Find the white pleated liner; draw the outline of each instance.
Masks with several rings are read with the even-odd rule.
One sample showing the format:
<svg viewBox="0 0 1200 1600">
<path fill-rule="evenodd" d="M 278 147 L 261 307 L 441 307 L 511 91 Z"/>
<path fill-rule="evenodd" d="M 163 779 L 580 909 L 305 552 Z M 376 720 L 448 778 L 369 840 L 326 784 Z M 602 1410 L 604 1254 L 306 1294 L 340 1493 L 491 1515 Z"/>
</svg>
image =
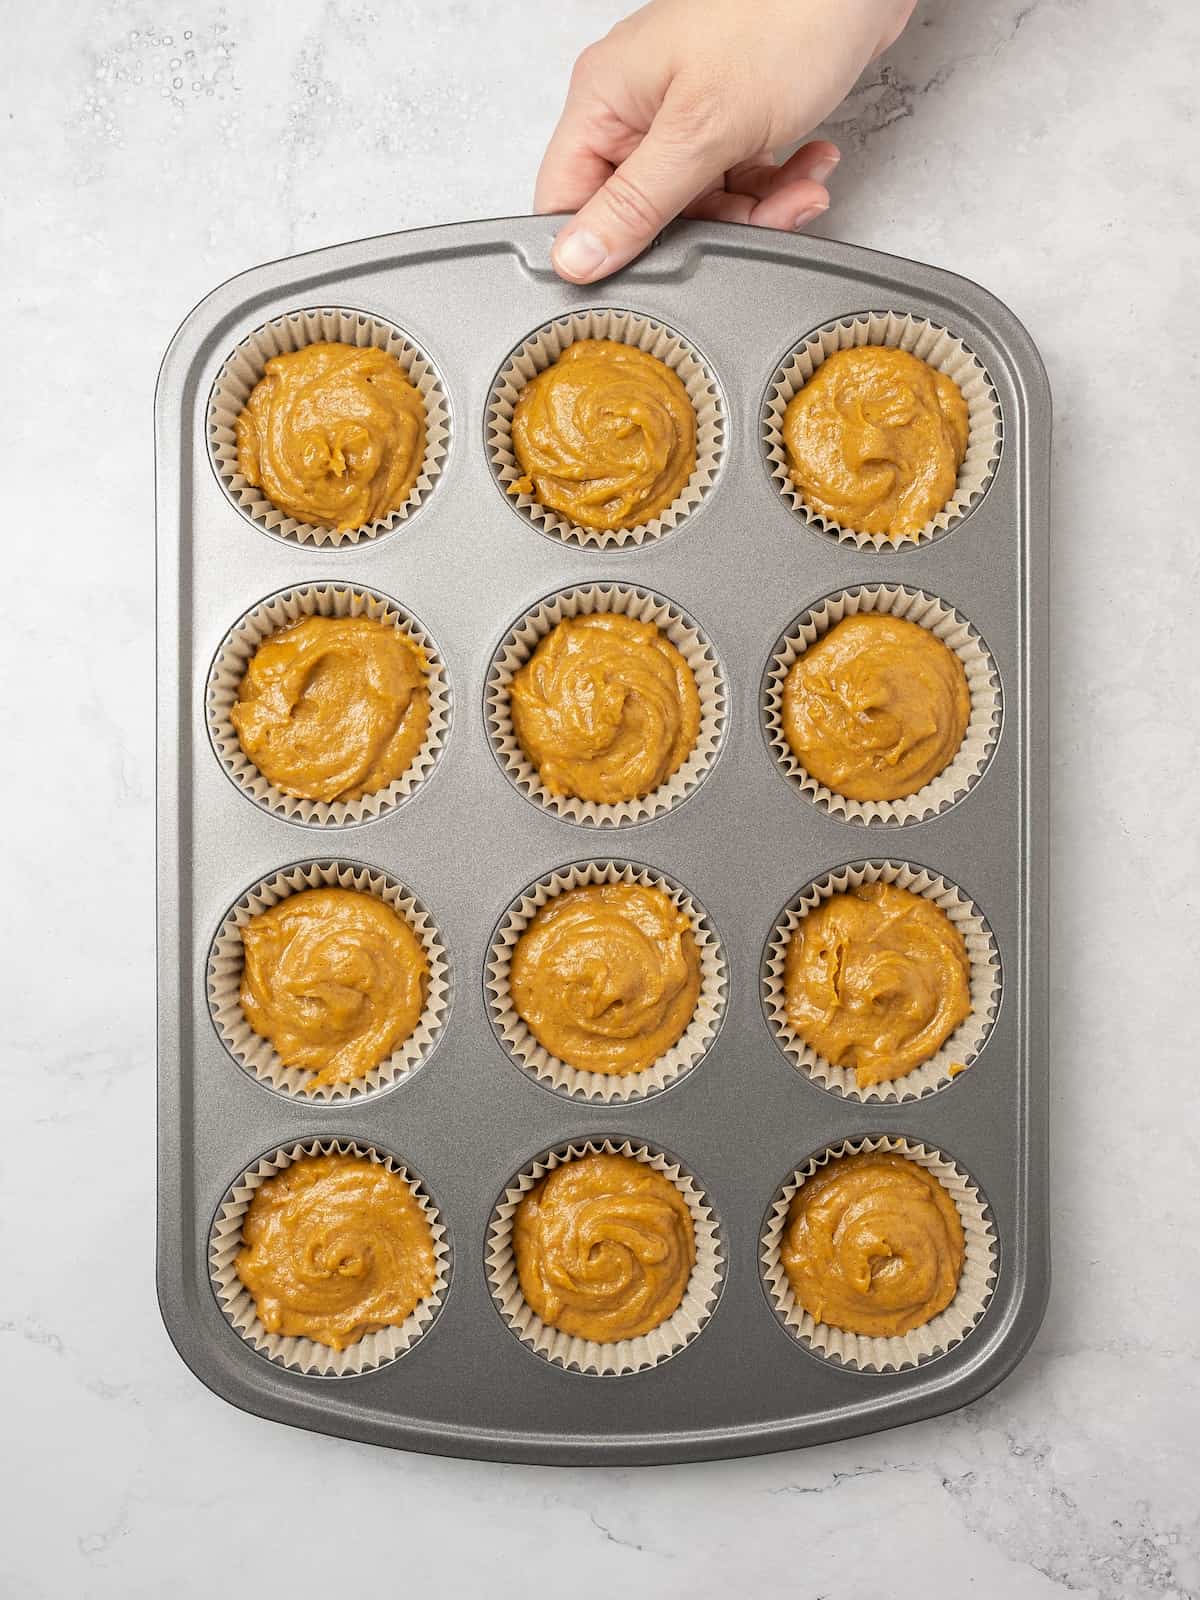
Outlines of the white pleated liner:
<svg viewBox="0 0 1200 1600">
<path fill-rule="evenodd" d="M 982 497 L 994 475 L 1002 446 L 1002 420 L 998 397 L 983 365 L 962 341 L 941 326 L 920 318 L 893 312 L 870 312 L 826 324 L 805 337 L 780 364 L 769 385 L 762 418 L 763 433 L 771 475 L 786 502 L 807 523 L 841 541 L 865 548 L 900 550 L 929 540 L 957 525 Z M 847 529 L 807 507 L 791 478 L 782 428 L 787 404 L 829 355 L 836 351 L 870 345 L 904 349 L 954 380 L 967 403 L 969 428 L 967 450 L 960 468 L 953 498 L 912 538 L 893 540 L 886 535 Z"/>
<path fill-rule="evenodd" d="M 623 584 L 602 583 L 559 591 L 533 607 L 521 617 L 498 647 L 489 670 L 485 693 L 488 732 L 502 768 L 523 793 L 559 816 L 576 823 L 608 827 L 639 822 L 663 814 L 681 803 L 700 785 L 717 757 L 724 732 L 727 696 L 722 668 L 708 639 L 674 603 L 653 592 Z M 701 708 L 700 724 L 695 744 L 680 768 L 654 791 L 638 799 L 608 805 L 550 793 L 525 754 L 513 729 L 509 692 L 512 679 L 533 654 L 537 646 L 564 618 L 593 613 L 615 613 L 655 624 L 681 654 L 693 673 Z"/>
<path fill-rule="evenodd" d="M 268 597 L 242 616 L 229 631 L 218 650 L 209 675 L 206 692 L 206 712 L 212 746 L 225 769 L 249 799 L 273 815 L 308 825 L 330 827 L 351 825 L 384 815 L 410 796 L 431 775 L 449 731 L 450 697 L 447 670 L 438 648 L 414 616 L 390 597 L 364 587 L 326 581 L 294 587 Z M 352 801 L 323 802 L 287 794 L 258 771 L 242 749 L 230 715 L 248 664 L 261 643 L 302 617 L 313 615 L 332 617 L 366 617 L 395 626 L 423 655 L 430 702 L 426 737 L 406 771 L 385 788 Z"/>
<path fill-rule="evenodd" d="M 302 545 L 341 547 L 375 539 L 407 519 L 430 493 L 443 468 L 450 437 L 449 405 L 441 379 L 430 358 L 400 328 L 380 318 L 341 307 L 297 311 L 271 320 L 245 337 L 221 368 L 214 383 L 208 406 L 208 433 L 210 453 L 220 481 L 234 505 L 256 526 L 278 537 Z M 359 529 L 342 531 L 299 521 L 274 505 L 261 491 L 248 483 L 238 472 L 236 422 L 270 359 L 322 341 L 383 349 L 395 357 L 421 395 L 425 405 L 426 439 L 422 468 L 403 506 Z"/>
<path fill-rule="evenodd" d="M 420 1180 L 390 1154 L 346 1138 L 313 1138 L 282 1146 L 258 1159 L 229 1189 L 216 1214 L 210 1234 L 208 1252 L 210 1276 L 221 1309 L 232 1326 L 260 1355 L 287 1369 L 318 1377 L 349 1377 L 378 1369 L 405 1354 L 430 1328 L 444 1300 L 450 1275 L 450 1246 L 447 1231 Z M 304 1337 L 268 1333 L 258 1316 L 253 1298 L 238 1278 L 234 1262 L 243 1245 L 242 1224 L 254 1193 L 263 1183 L 301 1158 L 337 1152 L 369 1160 L 400 1176 L 416 1198 L 432 1232 L 435 1258 L 435 1278 L 432 1293 L 418 1304 L 403 1324 L 368 1334 L 340 1352 Z"/>
<path fill-rule="evenodd" d="M 855 1100 L 892 1103 L 925 1097 L 948 1085 L 977 1058 L 990 1032 L 999 1007 L 1001 971 L 996 943 L 977 906 L 947 879 L 910 863 L 885 860 L 848 864 L 809 884 L 780 917 L 769 940 L 763 974 L 764 1003 L 781 1048 L 793 1063 L 825 1088 Z M 903 1076 L 859 1088 L 853 1068 L 834 1065 L 821 1056 L 789 1026 L 784 978 L 788 944 L 805 915 L 829 898 L 866 883 L 885 882 L 925 897 L 941 909 L 963 937 L 970 965 L 969 991 L 972 1011 L 929 1059 Z"/>
<path fill-rule="evenodd" d="M 426 908 L 397 880 L 378 870 L 339 860 L 318 860 L 298 864 L 263 879 L 246 891 L 228 912 L 214 938 L 208 958 L 206 987 L 211 1015 L 223 1043 L 240 1065 L 270 1088 L 313 1104 L 346 1102 L 388 1088 L 408 1077 L 428 1056 L 440 1037 L 449 1005 L 449 967 L 445 949 Z M 353 1081 L 322 1086 L 308 1094 L 303 1087 L 318 1075 L 313 1070 L 285 1066 L 270 1042 L 250 1029 L 240 1004 L 240 990 L 244 964 L 242 930 L 251 919 L 294 894 L 321 887 L 335 887 L 373 895 L 388 905 L 409 924 L 424 950 L 428 964 L 425 1003 L 413 1033 L 370 1072 Z"/>
<path fill-rule="evenodd" d="M 794 622 L 773 650 L 763 687 L 763 714 L 769 743 L 783 771 L 806 796 L 836 818 L 857 823 L 905 824 L 938 815 L 967 793 L 984 773 L 998 741 L 1002 717 L 1002 693 L 999 672 L 984 640 L 969 622 L 945 602 L 928 593 L 899 585 L 865 585 L 841 590 L 817 603 Z M 838 794 L 811 776 L 790 749 L 783 724 L 783 690 L 789 672 L 796 659 L 846 617 L 862 613 L 888 614 L 926 628 L 958 657 L 964 669 L 970 694 L 969 721 L 959 750 L 940 774 L 915 793 L 895 801 L 857 801 Z"/>
<path fill-rule="evenodd" d="M 602 1376 L 618 1376 L 651 1368 L 670 1358 L 699 1335 L 711 1316 L 717 1301 L 724 1272 L 721 1241 L 715 1217 L 695 1179 L 679 1164 L 644 1144 L 607 1138 L 576 1141 L 542 1155 L 513 1178 L 493 1213 L 487 1231 L 486 1262 L 490 1291 L 506 1323 L 521 1341 L 543 1358 L 570 1371 Z M 542 1177 L 564 1163 L 594 1153 L 616 1154 L 642 1161 L 668 1178 L 685 1199 L 693 1222 L 696 1258 L 682 1301 L 673 1314 L 651 1332 L 635 1338 L 603 1343 L 564 1333 L 545 1323 L 523 1299 L 512 1243 L 515 1212 L 522 1198 Z"/>
<path fill-rule="evenodd" d="M 680 885 L 665 876 L 620 861 L 594 861 L 567 866 L 545 876 L 525 890 L 509 908 L 494 939 L 489 954 L 487 988 L 493 1023 L 511 1057 L 531 1074 L 566 1095 L 603 1103 L 638 1100 L 659 1092 L 696 1066 L 710 1047 L 720 1024 L 726 997 L 727 969 L 721 946 L 706 913 Z M 577 1069 L 556 1058 L 539 1042 L 515 1009 L 510 988 L 510 969 L 514 948 L 539 909 L 557 895 L 588 884 L 638 884 L 659 889 L 689 918 L 700 956 L 700 992 L 691 1022 L 676 1044 L 640 1072 L 607 1074 Z"/>
<path fill-rule="evenodd" d="M 827 1148 L 805 1162 L 781 1188 L 770 1210 L 761 1243 L 760 1265 L 771 1302 L 785 1329 L 811 1352 L 853 1370 L 882 1372 L 903 1370 L 942 1354 L 963 1341 L 982 1317 L 995 1286 L 998 1249 L 996 1234 L 982 1196 L 968 1175 L 940 1151 L 896 1135 L 847 1140 Z M 954 1200 L 965 1234 L 965 1255 L 956 1295 L 949 1305 L 929 1322 L 904 1335 L 885 1337 L 860 1336 L 814 1320 L 796 1301 L 781 1258 L 781 1247 L 791 1202 L 804 1180 L 832 1159 L 849 1154 L 882 1150 L 903 1155 L 933 1173 Z"/>
<path fill-rule="evenodd" d="M 649 542 L 674 529 L 694 511 L 711 487 L 719 469 L 727 429 L 719 386 L 701 354 L 674 330 L 629 311 L 596 308 L 562 317 L 536 330 L 507 359 L 493 383 L 487 409 L 487 448 L 493 471 L 506 498 L 539 530 L 580 547 L 615 548 Z M 697 417 L 696 465 L 686 485 L 672 504 L 653 519 L 629 529 L 598 530 L 574 524 L 529 494 L 511 495 L 507 487 L 524 474 L 512 447 L 511 427 L 514 409 L 522 391 L 537 374 L 551 366 L 571 344 L 588 339 L 603 339 L 629 344 L 661 360 L 682 380 Z"/>
</svg>

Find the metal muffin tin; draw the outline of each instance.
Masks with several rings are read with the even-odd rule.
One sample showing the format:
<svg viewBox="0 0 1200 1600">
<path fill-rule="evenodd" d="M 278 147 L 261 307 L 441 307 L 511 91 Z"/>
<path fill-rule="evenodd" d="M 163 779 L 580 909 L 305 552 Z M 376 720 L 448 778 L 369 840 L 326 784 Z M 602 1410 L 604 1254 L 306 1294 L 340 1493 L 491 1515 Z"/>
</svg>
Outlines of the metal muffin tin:
<svg viewBox="0 0 1200 1600">
<path fill-rule="evenodd" d="M 1014 1367 L 1036 1333 L 1047 1296 L 1047 530 L 1050 399 L 1037 351 L 1010 311 L 976 285 L 939 270 L 845 245 L 706 223 L 675 225 L 643 259 L 598 288 L 568 287 L 548 267 L 554 219 L 522 218 L 457 225 L 349 244 L 259 267 L 214 290 L 185 320 L 163 361 L 156 406 L 159 645 L 159 1303 L 173 1342 L 200 1379 L 237 1406 L 300 1427 L 411 1449 L 502 1460 L 623 1464 L 739 1455 L 846 1437 L 943 1412 L 981 1395 Z M 383 818 L 344 828 L 294 824 L 254 806 L 221 769 L 206 727 L 203 695 L 214 652 L 236 618 L 273 592 L 325 579 L 389 594 L 427 627 L 448 666 L 453 712 L 444 751 L 428 782 Z M 598 828 L 560 819 L 518 792 L 495 758 L 485 723 L 485 683 L 495 648 L 525 609 L 558 588 L 609 580 L 656 591 L 697 621 L 721 659 L 729 697 L 721 751 L 703 783 L 675 810 L 632 827 Z M 231 905 L 257 880 L 297 861 L 334 858 L 391 872 L 430 910 L 450 958 L 450 1010 L 433 1054 L 391 1090 L 317 1105 L 264 1087 L 226 1053 L 205 998 L 209 944 Z M 435 362 L 450 401 L 450 445 L 439 482 L 411 518 L 379 539 L 337 549 L 305 547 L 263 534 L 226 498 L 211 464 L 205 421 L 212 382 L 229 352 L 252 329 L 281 314 L 322 305 L 356 309 L 398 324 Z M 492 1031 L 485 988 L 492 933 L 516 894 L 551 869 L 588 858 L 642 863 L 681 883 L 708 912 L 729 965 L 725 1016 L 705 1058 L 661 1093 L 612 1106 L 569 1099 L 515 1065 Z M 771 648 L 793 619 L 832 590 L 881 581 L 924 589 L 954 605 L 984 636 L 1003 680 L 1004 727 L 987 771 L 966 797 L 935 818 L 903 826 L 843 822 L 814 805 L 782 773 L 764 737 L 760 691 Z M 949 1086 L 918 1101 L 861 1103 L 822 1088 L 788 1061 L 764 1015 L 760 971 L 775 918 L 803 886 L 844 862 L 905 860 L 943 874 L 974 900 L 994 932 L 1004 978 L 998 1014 L 978 1060 Z M 624 307 L 670 325 L 700 350 L 721 387 L 727 428 L 720 472 L 698 510 L 670 534 L 636 548 L 582 549 L 546 536 L 504 500 L 485 451 L 485 414 L 493 378 L 510 351 L 547 320 L 588 306 Z M 957 333 L 984 363 L 1003 409 L 1003 451 L 988 491 L 961 524 L 933 542 L 905 549 L 861 550 L 807 527 L 782 500 L 765 463 L 759 422 L 766 386 L 787 351 L 819 324 L 881 308 L 927 317 Z M 216 1301 L 207 1261 L 210 1227 L 230 1184 L 263 1153 L 313 1137 L 353 1139 L 391 1153 L 424 1181 L 450 1234 L 450 1288 L 431 1328 L 398 1360 L 358 1377 L 310 1377 L 268 1361 L 232 1328 Z M 494 1206 L 515 1173 L 547 1148 L 605 1135 L 651 1145 L 682 1161 L 714 1207 L 726 1262 L 719 1300 L 703 1331 L 674 1357 L 636 1375 L 590 1376 L 540 1360 L 505 1324 L 488 1290 L 484 1242 Z M 781 1326 L 762 1284 L 759 1239 L 778 1188 L 810 1154 L 849 1137 L 898 1133 L 942 1150 L 980 1185 L 999 1241 L 998 1279 L 983 1319 L 948 1353 L 900 1372 L 856 1371 L 812 1355 Z"/>
</svg>

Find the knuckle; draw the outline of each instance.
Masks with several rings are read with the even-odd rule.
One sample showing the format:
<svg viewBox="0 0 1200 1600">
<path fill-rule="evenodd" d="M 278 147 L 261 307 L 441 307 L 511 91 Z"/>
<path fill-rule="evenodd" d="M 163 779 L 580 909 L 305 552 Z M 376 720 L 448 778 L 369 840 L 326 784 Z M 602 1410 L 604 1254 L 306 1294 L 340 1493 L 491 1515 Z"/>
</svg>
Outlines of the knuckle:
<svg viewBox="0 0 1200 1600">
<path fill-rule="evenodd" d="M 598 74 L 601 64 L 602 46 L 596 42 L 585 47 L 576 59 L 571 72 L 570 81 L 573 88 L 585 87 L 594 82 Z"/>
<path fill-rule="evenodd" d="M 641 187 L 619 170 L 611 175 L 604 186 L 605 199 L 616 220 L 624 227 L 640 232 L 657 232 L 664 226 L 667 219 Z"/>
</svg>

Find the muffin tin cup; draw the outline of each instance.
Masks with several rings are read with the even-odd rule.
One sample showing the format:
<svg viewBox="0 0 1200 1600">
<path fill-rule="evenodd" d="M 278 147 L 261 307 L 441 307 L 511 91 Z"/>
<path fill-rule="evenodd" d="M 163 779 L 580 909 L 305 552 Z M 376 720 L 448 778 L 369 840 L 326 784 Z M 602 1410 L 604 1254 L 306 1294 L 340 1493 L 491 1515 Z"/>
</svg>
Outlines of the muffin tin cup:
<svg viewBox="0 0 1200 1600">
<path fill-rule="evenodd" d="M 507 498 L 533 526 L 545 534 L 584 548 L 613 549 L 639 545 L 659 538 L 684 522 L 699 506 L 719 472 L 726 430 L 722 394 L 711 369 L 696 348 L 671 328 L 625 309 L 590 309 L 561 317 L 540 327 L 509 355 L 493 382 L 486 413 L 487 451 L 496 480 Z M 585 339 L 610 340 L 633 346 L 658 359 L 674 371 L 683 383 L 696 415 L 696 466 L 680 494 L 660 515 L 632 528 L 599 530 L 575 524 L 537 501 L 533 494 L 511 494 L 508 487 L 523 474 L 513 448 L 511 429 L 514 409 L 522 391 L 537 374 L 549 368 L 570 345 Z"/>
<path fill-rule="evenodd" d="M 222 1311 L 234 1330 L 264 1358 L 289 1370 L 324 1378 L 354 1376 L 373 1371 L 401 1357 L 429 1330 L 445 1298 L 451 1269 L 450 1241 L 438 1212 L 420 1180 L 391 1155 L 371 1145 L 344 1138 L 315 1138 L 284 1145 L 262 1156 L 231 1185 L 217 1211 L 209 1235 L 208 1260 L 211 1283 Z M 407 1183 L 431 1228 L 435 1257 L 435 1282 L 431 1293 L 417 1305 L 403 1324 L 368 1334 L 340 1352 L 305 1337 L 286 1337 L 268 1332 L 257 1315 L 254 1300 L 237 1275 L 234 1263 L 243 1243 L 242 1223 L 255 1192 L 265 1182 L 301 1158 L 337 1152 L 369 1160 L 400 1176 Z"/>
<path fill-rule="evenodd" d="M 762 709 L 767 739 L 781 769 L 803 794 L 832 816 L 857 823 L 907 824 L 941 814 L 970 791 L 985 771 L 999 739 L 1002 719 L 1002 695 L 999 672 L 983 639 L 972 625 L 947 603 L 923 591 L 899 585 L 864 585 L 837 591 L 810 608 L 792 624 L 773 649 L 763 684 Z M 962 662 L 970 694 L 970 718 L 959 749 L 942 772 L 914 794 L 892 801 L 857 801 L 838 794 L 811 776 L 791 751 L 783 724 L 783 687 L 795 661 L 845 617 L 863 613 L 888 614 L 923 626 L 950 649 Z"/>
<path fill-rule="evenodd" d="M 962 1342 L 982 1318 L 995 1287 L 998 1253 L 995 1231 L 984 1199 L 968 1175 L 940 1151 L 897 1135 L 848 1140 L 828 1147 L 804 1162 L 781 1188 L 771 1206 L 760 1244 L 760 1267 L 769 1299 L 784 1329 L 813 1355 L 853 1370 L 878 1373 L 908 1369 L 940 1355 Z M 865 1337 L 818 1322 L 797 1303 L 780 1256 L 791 1202 L 805 1180 L 832 1159 L 846 1155 L 879 1150 L 901 1154 L 933 1173 L 954 1200 L 965 1234 L 965 1255 L 956 1295 L 948 1306 L 926 1324 L 896 1337 Z"/>
<path fill-rule="evenodd" d="M 712 1315 L 720 1292 L 724 1271 L 722 1247 L 716 1219 L 698 1183 L 680 1163 L 642 1143 L 606 1138 L 575 1141 L 546 1153 L 530 1163 L 511 1180 L 493 1212 L 487 1231 L 486 1266 L 491 1295 L 507 1326 L 530 1349 L 545 1360 L 571 1371 L 598 1376 L 619 1376 L 655 1367 L 679 1352 L 700 1334 Z M 641 1161 L 668 1178 L 687 1202 L 694 1229 L 696 1257 L 681 1303 L 672 1315 L 647 1335 L 603 1344 L 566 1334 L 545 1323 L 531 1308 L 521 1292 L 512 1241 L 515 1212 L 522 1198 L 543 1176 L 568 1161 L 596 1153 L 617 1154 Z"/>
<path fill-rule="evenodd" d="M 842 542 L 865 548 L 901 551 L 931 540 L 957 526 L 982 497 L 994 475 L 1002 445 L 1002 422 L 998 397 L 984 366 L 966 345 L 943 326 L 912 315 L 890 311 L 866 313 L 824 324 L 805 337 L 784 359 L 770 381 L 762 415 L 763 440 L 771 476 L 784 500 L 806 524 Z M 790 476 L 782 423 L 788 403 L 833 352 L 865 345 L 904 349 L 954 380 L 967 403 L 969 429 L 966 455 L 960 466 L 954 495 L 914 538 L 892 540 L 886 535 L 849 529 L 808 508 Z"/>
<path fill-rule="evenodd" d="M 221 485 L 234 505 L 256 528 L 290 542 L 320 548 L 339 548 L 377 539 L 409 518 L 431 492 L 443 468 L 450 438 L 449 405 L 442 382 L 432 360 L 399 327 L 378 317 L 341 307 L 297 311 L 269 321 L 245 337 L 221 367 L 210 394 L 207 427 L 210 456 Z M 238 470 L 236 423 L 270 358 L 325 341 L 382 349 L 395 357 L 421 395 L 425 405 L 426 441 L 421 470 L 404 504 L 386 516 L 357 529 L 342 531 L 297 520 L 273 504 L 260 490 L 248 483 Z"/>
<path fill-rule="evenodd" d="M 438 648 L 415 617 L 390 597 L 371 589 L 328 581 L 294 587 L 269 596 L 239 618 L 220 645 L 210 670 L 205 697 L 207 723 L 212 745 L 223 768 L 245 795 L 266 812 L 286 820 L 319 827 L 350 826 L 385 815 L 412 795 L 431 775 L 449 731 L 450 694 L 447 670 Z M 248 664 L 261 644 L 277 632 L 307 616 L 343 617 L 364 616 L 393 625 L 422 652 L 430 701 L 426 738 L 406 770 L 387 787 L 351 801 L 326 802 L 289 795 L 265 777 L 244 753 L 230 715 Z"/>
<path fill-rule="evenodd" d="M 526 797 L 566 820 L 605 828 L 641 822 L 661 815 L 679 805 L 700 785 L 718 756 L 726 721 L 726 691 L 724 675 L 712 646 L 696 624 L 673 602 L 654 592 L 624 584 L 601 583 L 558 591 L 527 611 L 510 630 L 493 656 L 485 692 L 487 726 L 493 749 L 503 770 Z M 679 769 L 659 787 L 643 797 L 609 805 L 551 793 L 522 749 L 513 726 L 510 702 L 511 682 L 541 642 L 564 618 L 594 613 L 615 613 L 655 624 L 683 656 L 694 676 L 701 707 L 700 727 L 692 751 Z"/>
<path fill-rule="evenodd" d="M 925 1097 L 948 1085 L 975 1061 L 986 1042 L 1000 1005 L 1001 971 L 995 939 L 977 906 L 950 881 L 924 868 L 904 862 L 886 860 L 847 864 L 810 883 L 782 912 L 768 943 L 763 970 L 763 999 L 767 1015 L 782 1050 L 791 1062 L 824 1088 L 860 1102 L 896 1103 Z M 788 1024 L 784 977 L 787 948 L 803 917 L 832 896 L 875 881 L 891 884 L 921 895 L 939 907 L 963 936 L 970 965 L 970 1013 L 930 1058 L 903 1076 L 859 1087 L 853 1068 L 837 1066 L 818 1054 Z"/>
<path fill-rule="evenodd" d="M 316 860 L 286 868 L 257 882 L 230 908 L 212 942 L 207 965 L 206 988 L 211 1015 L 222 1042 L 238 1064 L 268 1088 L 311 1104 L 343 1104 L 390 1088 L 406 1080 L 424 1062 L 439 1041 L 450 1003 L 449 961 L 433 920 L 421 902 L 393 877 L 378 870 L 339 860 Z M 413 1033 L 386 1058 L 360 1079 L 306 1090 L 317 1075 L 313 1070 L 285 1066 L 271 1042 L 250 1029 L 240 1004 L 240 989 L 244 966 L 242 930 L 251 919 L 298 892 L 325 887 L 336 887 L 373 895 L 396 911 L 410 926 L 420 942 L 428 962 L 425 1003 Z"/>
<path fill-rule="evenodd" d="M 549 873 L 530 886 L 511 905 L 494 936 L 489 953 L 486 987 L 493 1027 L 513 1060 L 538 1080 L 565 1095 L 608 1104 L 644 1099 L 660 1092 L 697 1066 L 712 1044 L 722 1020 L 727 986 L 727 968 L 721 945 L 706 913 L 680 885 L 665 876 L 626 862 L 608 860 L 574 864 Z M 678 1041 L 647 1067 L 637 1072 L 608 1074 L 571 1067 L 541 1045 L 516 1010 L 510 990 L 511 959 L 517 943 L 539 909 L 560 894 L 582 886 L 613 883 L 636 884 L 660 889 L 688 916 L 699 952 L 701 988 L 692 1020 Z"/>
</svg>

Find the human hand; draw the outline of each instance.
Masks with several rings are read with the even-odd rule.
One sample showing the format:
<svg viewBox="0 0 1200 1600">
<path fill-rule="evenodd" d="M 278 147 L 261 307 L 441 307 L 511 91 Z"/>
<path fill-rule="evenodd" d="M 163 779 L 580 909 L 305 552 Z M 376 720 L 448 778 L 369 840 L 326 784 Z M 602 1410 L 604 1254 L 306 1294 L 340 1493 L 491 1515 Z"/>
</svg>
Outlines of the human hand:
<svg viewBox="0 0 1200 1600">
<path fill-rule="evenodd" d="M 551 258 L 560 275 L 572 282 L 589 283 L 618 270 L 643 250 L 676 214 L 796 230 L 817 218 L 830 204 L 826 182 L 841 156 L 836 146 L 824 141 L 809 142 L 778 166 L 771 152 L 808 134 L 840 103 L 866 64 L 900 36 L 916 0 L 720 0 L 652 0 L 583 52 L 573 70 L 565 106 L 538 174 L 534 205 L 539 212 L 575 211 L 557 236 Z"/>
</svg>

